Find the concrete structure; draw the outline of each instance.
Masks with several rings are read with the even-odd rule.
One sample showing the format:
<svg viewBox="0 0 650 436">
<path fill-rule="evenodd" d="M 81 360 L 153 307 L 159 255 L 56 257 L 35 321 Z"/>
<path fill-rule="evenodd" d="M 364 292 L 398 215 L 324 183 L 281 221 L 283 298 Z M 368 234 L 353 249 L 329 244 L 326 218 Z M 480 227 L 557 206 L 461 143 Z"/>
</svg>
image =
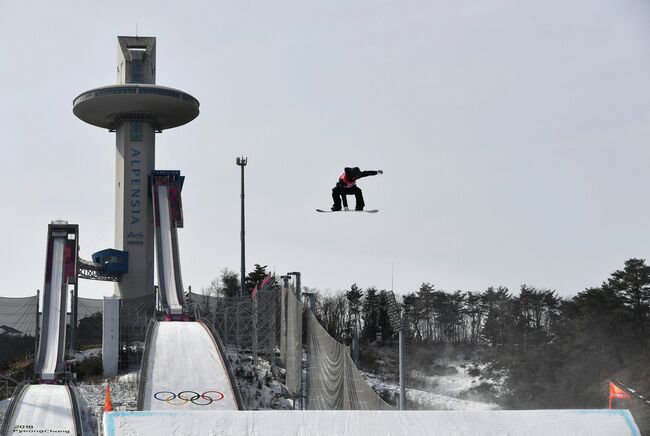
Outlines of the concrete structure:
<svg viewBox="0 0 650 436">
<path fill-rule="evenodd" d="M 104 297 L 103 304 L 103 318 L 102 341 L 102 352 L 103 374 L 106 377 L 112 377 L 118 375 L 119 340 L 119 327 L 120 299 L 116 297 Z"/>
<path fill-rule="evenodd" d="M 123 298 L 137 297 L 153 292 L 154 258 L 154 235 L 153 208 L 148 187 L 148 178 L 155 165 L 155 133 L 188 123 L 199 115 L 199 101 L 192 96 L 179 90 L 155 85 L 156 66 L 155 62 L 156 42 L 155 37 L 129 37 L 119 36 L 118 40 L 117 85 L 98 88 L 84 92 L 73 100 L 73 112 L 81 120 L 116 133 L 116 155 L 115 204 L 116 214 L 115 237 L 115 248 L 129 252 L 129 269 L 116 284 L 116 294 Z"/>
</svg>

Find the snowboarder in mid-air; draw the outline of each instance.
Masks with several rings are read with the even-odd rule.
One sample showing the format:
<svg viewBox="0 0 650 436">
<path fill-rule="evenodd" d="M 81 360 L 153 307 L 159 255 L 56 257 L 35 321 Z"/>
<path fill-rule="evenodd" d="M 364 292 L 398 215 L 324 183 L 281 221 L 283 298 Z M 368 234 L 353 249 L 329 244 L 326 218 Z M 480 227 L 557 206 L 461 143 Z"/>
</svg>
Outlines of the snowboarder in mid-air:
<svg viewBox="0 0 650 436">
<path fill-rule="evenodd" d="M 347 195 L 355 195 L 356 202 L 355 207 L 355 211 L 363 211 L 365 205 L 363 197 L 362 191 L 356 184 L 356 180 L 364 177 L 377 175 L 378 174 L 383 174 L 383 170 L 376 170 L 362 171 L 357 167 L 346 167 L 340 176 L 336 185 L 332 190 L 332 196 L 334 204 L 331 208 L 332 211 L 338 211 L 342 210 L 342 204 L 345 211 L 348 211 Z"/>
</svg>

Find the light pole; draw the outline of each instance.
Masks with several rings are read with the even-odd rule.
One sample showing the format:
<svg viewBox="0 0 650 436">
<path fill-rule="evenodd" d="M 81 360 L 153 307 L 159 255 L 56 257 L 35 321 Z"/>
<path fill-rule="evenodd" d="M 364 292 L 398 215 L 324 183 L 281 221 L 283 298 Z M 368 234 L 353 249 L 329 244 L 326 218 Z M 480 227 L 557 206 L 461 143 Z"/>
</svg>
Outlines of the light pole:
<svg viewBox="0 0 650 436">
<path fill-rule="evenodd" d="M 242 156 L 236 158 L 236 164 L 241 167 L 241 283 L 239 296 L 242 297 L 244 293 L 245 279 L 245 205 L 244 201 L 245 197 L 244 182 L 244 170 L 247 163 L 247 158 Z"/>
</svg>

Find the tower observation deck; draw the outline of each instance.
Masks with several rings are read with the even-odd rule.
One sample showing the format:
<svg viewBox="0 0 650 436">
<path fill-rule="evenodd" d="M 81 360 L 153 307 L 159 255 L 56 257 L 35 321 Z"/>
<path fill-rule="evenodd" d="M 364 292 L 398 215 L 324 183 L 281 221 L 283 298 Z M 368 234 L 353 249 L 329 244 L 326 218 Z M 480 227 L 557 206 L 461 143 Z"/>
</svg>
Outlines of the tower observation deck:
<svg viewBox="0 0 650 436">
<path fill-rule="evenodd" d="M 115 248 L 129 253 L 128 273 L 124 274 L 116 284 L 116 294 L 124 298 L 135 297 L 153 293 L 154 259 L 154 222 L 153 207 L 148 187 L 151 171 L 155 169 L 155 133 L 186 124 L 199 115 L 199 100 L 181 90 L 155 85 L 156 65 L 156 37 L 136 37 L 118 36 L 117 67 L 117 84 L 93 89 L 82 93 L 73 100 L 73 112 L 80 120 L 116 133 L 115 223 Z"/>
</svg>

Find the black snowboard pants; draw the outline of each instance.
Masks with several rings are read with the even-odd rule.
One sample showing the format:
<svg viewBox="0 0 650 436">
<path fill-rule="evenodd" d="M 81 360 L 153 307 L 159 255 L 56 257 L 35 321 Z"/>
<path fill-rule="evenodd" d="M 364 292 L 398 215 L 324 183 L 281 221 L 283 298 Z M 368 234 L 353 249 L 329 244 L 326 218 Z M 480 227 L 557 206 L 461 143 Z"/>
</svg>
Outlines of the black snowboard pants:
<svg viewBox="0 0 650 436">
<path fill-rule="evenodd" d="M 344 207 L 348 207 L 347 195 L 354 195 L 356 202 L 355 207 L 356 210 L 362 210 L 365 206 L 362 191 L 358 186 L 354 186 L 349 188 L 342 187 L 344 186 L 337 185 L 332 189 L 333 207 L 334 210 L 341 210 L 341 199 Z"/>
</svg>

